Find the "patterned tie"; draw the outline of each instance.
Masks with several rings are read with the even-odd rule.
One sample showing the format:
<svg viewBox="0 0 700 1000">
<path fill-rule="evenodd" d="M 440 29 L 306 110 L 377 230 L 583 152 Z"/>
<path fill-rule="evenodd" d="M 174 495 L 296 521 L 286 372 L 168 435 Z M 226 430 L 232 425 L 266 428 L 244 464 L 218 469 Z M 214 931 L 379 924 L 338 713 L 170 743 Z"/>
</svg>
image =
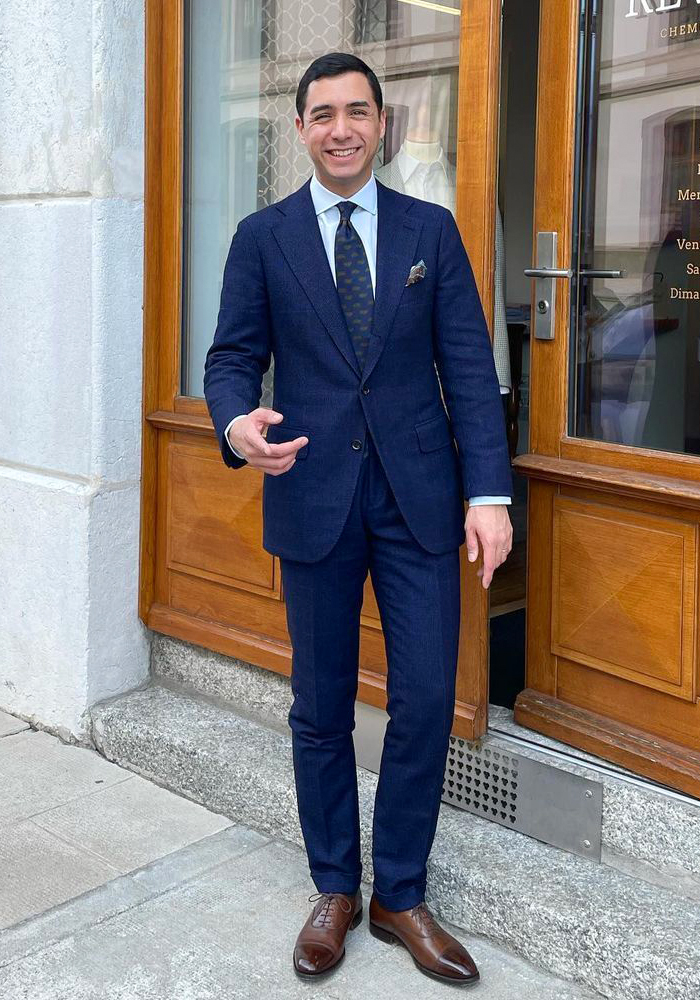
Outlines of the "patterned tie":
<svg viewBox="0 0 700 1000">
<path fill-rule="evenodd" d="M 335 237 L 335 256 L 336 282 L 342 308 L 361 372 L 364 365 L 373 315 L 374 299 L 370 271 L 363 244 L 349 218 L 357 205 L 351 202 L 345 201 L 338 203 L 340 218 Z"/>
</svg>

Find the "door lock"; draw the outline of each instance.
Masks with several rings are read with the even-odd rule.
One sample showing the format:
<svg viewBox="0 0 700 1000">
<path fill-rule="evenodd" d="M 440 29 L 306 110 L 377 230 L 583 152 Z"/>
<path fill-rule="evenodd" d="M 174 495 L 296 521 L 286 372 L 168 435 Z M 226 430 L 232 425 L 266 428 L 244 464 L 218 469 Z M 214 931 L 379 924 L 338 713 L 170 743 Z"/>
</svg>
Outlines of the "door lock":
<svg viewBox="0 0 700 1000">
<path fill-rule="evenodd" d="M 556 278 L 570 278 L 573 273 L 570 269 L 556 269 L 557 245 L 557 232 L 537 232 L 537 267 L 524 269 L 524 274 L 536 280 L 535 293 L 536 310 L 534 328 L 534 337 L 543 340 L 554 340 L 556 289 Z"/>
</svg>

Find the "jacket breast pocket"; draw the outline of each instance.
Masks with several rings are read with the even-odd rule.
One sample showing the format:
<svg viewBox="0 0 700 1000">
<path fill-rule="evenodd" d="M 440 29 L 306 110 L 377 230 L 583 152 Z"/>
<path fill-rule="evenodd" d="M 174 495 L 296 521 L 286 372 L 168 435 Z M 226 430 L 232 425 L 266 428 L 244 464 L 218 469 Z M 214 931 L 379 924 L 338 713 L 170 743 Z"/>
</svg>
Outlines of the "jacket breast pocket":
<svg viewBox="0 0 700 1000">
<path fill-rule="evenodd" d="M 415 424 L 415 429 L 421 451 L 430 452 L 451 444 L 453 440 L 450 424 L 447 417 L 444 413 Z"/>
<path fill-rule="evenodd" d="M 310 441 L 296 452 L 296 460 L 303 460 L 307 458 L 310 445 L 311 437 L 308 431 L 285 424 L 270 424 L 267 429 L 266 440 L 270 443 L 280 443 L 293 440 L 304 435 Z"/>
<path fill-rule="evenodd" d="M 398 308 L 416 308 L 427 305 L 431 303 L 431 291 L 427 279 L 423 279 L 411 285 L 404 287 L 399 301 Z"/>
</svg>

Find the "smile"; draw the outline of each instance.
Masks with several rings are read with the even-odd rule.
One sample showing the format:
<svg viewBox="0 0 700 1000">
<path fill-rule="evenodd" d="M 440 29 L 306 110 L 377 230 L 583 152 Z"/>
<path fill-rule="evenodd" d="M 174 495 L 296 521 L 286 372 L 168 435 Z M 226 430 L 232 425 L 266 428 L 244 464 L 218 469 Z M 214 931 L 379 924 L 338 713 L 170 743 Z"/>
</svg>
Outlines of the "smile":
<svg viewBox="0 0 700 1000">
<path fill-rule="evenodd" d="M 332 150 L 326 151 L 331 155 L 336 158 L 345 158 L 352 155 L 358 151 L 360 147 L 349 148 L 351 149 L 337 150 Z"/>
</svg>

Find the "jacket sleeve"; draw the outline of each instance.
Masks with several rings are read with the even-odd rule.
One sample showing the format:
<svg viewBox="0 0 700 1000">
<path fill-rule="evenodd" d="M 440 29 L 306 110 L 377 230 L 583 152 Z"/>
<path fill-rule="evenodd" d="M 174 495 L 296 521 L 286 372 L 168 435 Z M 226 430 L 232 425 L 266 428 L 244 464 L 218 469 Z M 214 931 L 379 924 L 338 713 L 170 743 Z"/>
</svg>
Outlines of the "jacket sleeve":
<svg viewBox="0 0 700 1000">
<path fill-rule="evenodd" d="M 512 496 L 512 478 L 504 415 L 489 333 L 472 269 L 457 226 L 450 212 L 443 210 L 438 255 L 438 268 L 433 325 L 434 354 L 445 402 L 458 448 L 465 496 Z"/>
<path fill-rule="evenodd" d="M 225 465 L 236 469 L 246 464 L 245 460 L 235 455 L 224 432 L 234 416 L 248 413 L 259 406 L 263 376 L 269 367 L 271 358 L 269 305 L 262 262 L 257 244 L 248 222 L 244 219 L 238 226 L 231 243 L 224 270 L 219 313 L 213 341 L 205 359 L 204 392 Z"/>
</svg>

